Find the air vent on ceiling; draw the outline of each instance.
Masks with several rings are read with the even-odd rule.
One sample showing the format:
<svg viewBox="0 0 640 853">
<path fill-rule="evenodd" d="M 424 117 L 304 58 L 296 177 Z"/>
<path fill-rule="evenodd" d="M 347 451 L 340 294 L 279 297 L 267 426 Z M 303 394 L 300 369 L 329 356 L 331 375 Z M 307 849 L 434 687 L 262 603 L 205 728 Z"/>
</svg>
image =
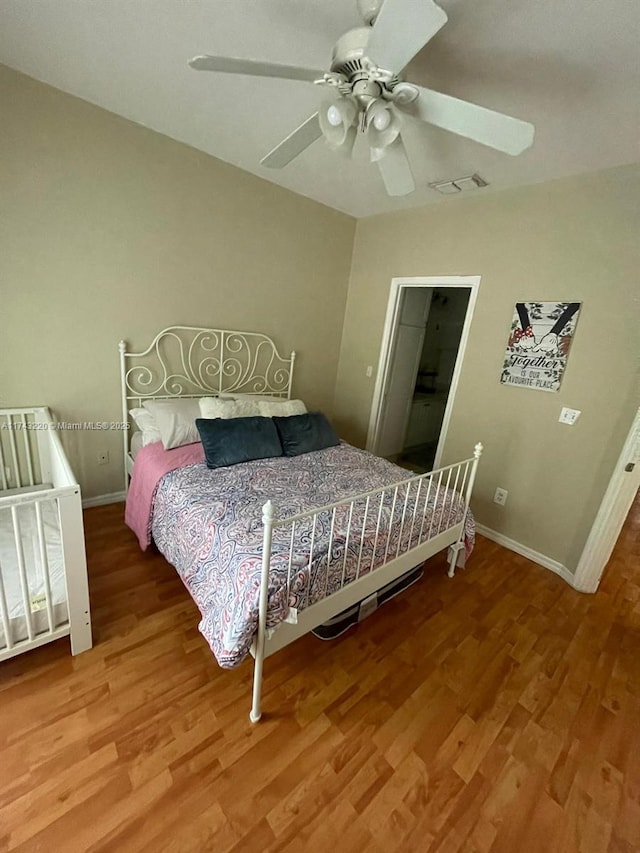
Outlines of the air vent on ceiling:
<svg viewBox="0 0 640 853">
<path fill-rule="evenodd" d="M 454 179 L 453 180 L 430 183 L 429 187 L 443 194 L 455 194 L 459 192 L 476 189 L 488 186 L 488 183 L 477 174 Z"/>
</svg>

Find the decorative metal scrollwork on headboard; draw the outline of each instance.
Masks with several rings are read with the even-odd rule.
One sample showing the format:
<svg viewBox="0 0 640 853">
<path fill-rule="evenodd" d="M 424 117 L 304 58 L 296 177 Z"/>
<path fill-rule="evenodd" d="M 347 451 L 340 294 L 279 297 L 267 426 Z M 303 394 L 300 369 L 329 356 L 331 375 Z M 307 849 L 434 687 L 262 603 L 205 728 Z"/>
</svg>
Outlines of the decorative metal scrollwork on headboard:
<svg viewBox="0 0 640 853">
<path fill-rule="evenodd" d="M 119 342 L 123 401 L 154 398 L 195 397 L 227 393 L 240 393 L 262 394 L 290 397 L 295 356 L 294 351 L 287 359 L 281 356 L 272 340 L 264 334 L 182 326 L 166 328 L 158 333 L 147 349 L 141 352 L 127 352 L 125 341 Z"/>
</svg>

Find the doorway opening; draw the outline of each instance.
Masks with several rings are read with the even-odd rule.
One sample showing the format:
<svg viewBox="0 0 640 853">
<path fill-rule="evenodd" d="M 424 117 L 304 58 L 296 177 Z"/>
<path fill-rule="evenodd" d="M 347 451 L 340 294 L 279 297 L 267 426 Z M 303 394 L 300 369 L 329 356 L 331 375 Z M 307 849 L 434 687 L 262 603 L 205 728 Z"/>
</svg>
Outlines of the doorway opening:
<svg viewBox="0 0 640 853">
<path fill-rule="evenodd" d="M 391 289 L 367 442 L 367 449 L 418 473 L 429 471 L 439 465 L 469 331 L 480 277 L 425 277 L 393 280 Z"/>
</svg>

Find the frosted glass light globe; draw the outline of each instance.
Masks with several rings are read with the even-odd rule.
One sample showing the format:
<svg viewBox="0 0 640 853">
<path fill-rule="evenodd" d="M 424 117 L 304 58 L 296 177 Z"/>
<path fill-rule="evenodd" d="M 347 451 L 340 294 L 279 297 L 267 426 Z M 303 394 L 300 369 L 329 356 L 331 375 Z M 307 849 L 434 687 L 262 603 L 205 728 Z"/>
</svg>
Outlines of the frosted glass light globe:
<svg viewBox="0 0 640 853">
<path fill-rule="evenodd" d="M 342 116 L 340 111 L 336 105 L 330 105 L 327 111 L 327 119 L 330 125 L 334 127 L 339 127 L 342 123 Z"/>
<path fill-rule="evenodd" d="M 381 110 L 374 115 L 373 122 L 374 127 L 379 131 L 383 131 L 387 129 L 391 122 L 391 115 L 389 111 L 385 109 L 386 110 Z"/>
</svg>

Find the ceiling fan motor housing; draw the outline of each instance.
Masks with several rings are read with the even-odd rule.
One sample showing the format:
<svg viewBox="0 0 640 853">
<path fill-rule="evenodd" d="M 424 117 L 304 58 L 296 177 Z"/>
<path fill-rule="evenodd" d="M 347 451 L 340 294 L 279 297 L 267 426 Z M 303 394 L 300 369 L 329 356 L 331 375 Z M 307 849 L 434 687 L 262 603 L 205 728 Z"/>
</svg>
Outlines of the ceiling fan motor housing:
<svg viewBox="0 0 640 853">
<path fill-rule="evenodd" d="M 365 53 L 371 32 L 370 27 L 358 27 L 348 31 L 340 37 L 333 48 L 331 66 L 331 72 L 342 74 L 349 79 L 358 74 L 364 72 L 361 60 Z"/>
<path fill-rule="evenodd" d="M 367 48 L 372 31 L 370 27 L 359 27 L 348 31 L 339 38 L 332 51 L 331 72 L 340 75 L 347 80 L 355 95 L 365 94 L 369 96 L 378 97 L 384 92 L 391 93 L 397 84 L 401 82 L 401 77 L 379 68 L 367 57 Z M 361 84 L 361 81 L 371 83 L 366 92 Z"/>
</svg>

